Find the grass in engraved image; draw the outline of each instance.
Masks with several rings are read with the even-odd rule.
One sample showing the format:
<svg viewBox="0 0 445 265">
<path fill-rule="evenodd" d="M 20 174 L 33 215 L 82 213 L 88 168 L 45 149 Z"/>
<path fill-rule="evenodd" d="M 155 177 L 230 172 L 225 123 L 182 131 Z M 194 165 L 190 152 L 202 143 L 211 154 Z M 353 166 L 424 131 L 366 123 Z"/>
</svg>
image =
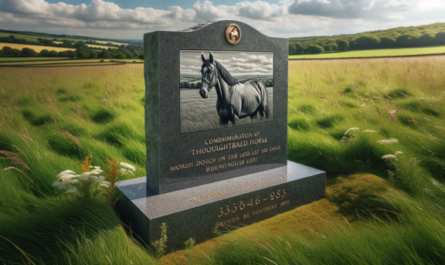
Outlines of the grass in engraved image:
<svg viewBox="0 0 445 265">
<path fill-rule="evenodd" d="M 219 129 L 243 125 L 265 122 L 273 120 L 273 53 L 267 52 L 224 52 L 202 51 L 181 51 L 180 60 L 180 78 L 179 82 L 180 96 L 180 133 L 187 133 Z"/>
</svg>

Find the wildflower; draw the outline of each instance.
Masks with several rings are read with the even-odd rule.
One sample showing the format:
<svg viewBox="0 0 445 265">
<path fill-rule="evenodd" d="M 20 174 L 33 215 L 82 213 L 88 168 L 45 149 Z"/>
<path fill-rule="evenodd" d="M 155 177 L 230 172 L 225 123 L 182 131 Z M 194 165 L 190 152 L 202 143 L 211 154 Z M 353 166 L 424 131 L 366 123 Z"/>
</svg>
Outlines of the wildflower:
<svg viewBox="0 0 445 265">
<path fill-rule="evenodd" d="M 395 114 L 396 112 L 396 110 L 388 110 L 388 113 L 391 114 Z"/>
<path fill-rule="evenodd" d="M 64 193 L 73 193 L 78 192 L 78 189 L 76 187 L 72 187 L 74 188 L 71 188 Z"/>
<path fill-rule="evenodd" d="M 377 133 L 381 131 L 376 130 L 364 130 L 361 132 L 368 133 Z"/>
<path fill-rule="evenodd" d="M 382 144 L 386 144 L 397 143 L 398 141 L 398 140 L 394 138 L 391 138 L 387 140 L 381 140 L 377 141 L 377 143 Z"/>
<path fill-rule="evenodd" d="M 121 161 L 120 166 L 121 166 L 123 167 L 131 170 L 134 171 L 136 170 L 135 167 L 129 164 L 122 162 Z"/>
<path fill-rule="evenodd" d="M 347 135 L 350 131 L 355 130 L 359 130 L 359 128 L 353 127 L 355 128 L 351 128 L 347 130 L 344 134 L 345 135 Z"/>
<path fill-rule="evenodd" d="M 382 156 L 382 159 L 389 160 L 393 160 L 391 159 L 396 160 L 397 160 L 397 156 L 391 154 L 387 154 L 387 155 Z"/>
<path fill-rule="evenodd" d="M 74 174 L 76 173 L 70 170 L 66 170 L 64 171 L 57 175 L 57 176 L 59 179 L 65 176 L 69 176 Z"/>
<path fill-rule="evenodd" d="M 395 154 L 396 156 L 404 153 L 400 151 L 396 151 Z"/>
<path fill-rule="evenodd" d="M 134 173 L 130 170 L 127 170 L 122 168 L 122 169 L 119 170 L 120 173 L 122 173 L 120 174 L 124 176 L 129 174 L 133 174 Z"/>
</svg>

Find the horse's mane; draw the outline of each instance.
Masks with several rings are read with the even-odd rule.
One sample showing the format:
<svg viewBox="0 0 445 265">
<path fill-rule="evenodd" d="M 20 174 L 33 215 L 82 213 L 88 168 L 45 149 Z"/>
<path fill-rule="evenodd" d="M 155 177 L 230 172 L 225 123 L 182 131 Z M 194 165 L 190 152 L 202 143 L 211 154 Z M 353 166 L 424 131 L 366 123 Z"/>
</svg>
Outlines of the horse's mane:
<svg viewBox="0 0 445 265">
<path fill-rule="evenodd" d="M 215 64 L 217 68 L 219 71 L 219 73 L 224 80 L 229 84 L 227 85 L 233 86 L 239 84 L 240 84 L 238 80 L 233 77 L 227 70 L 224 66 L 222 66 L 219 62 L 215 61 Z"/>
</svg>

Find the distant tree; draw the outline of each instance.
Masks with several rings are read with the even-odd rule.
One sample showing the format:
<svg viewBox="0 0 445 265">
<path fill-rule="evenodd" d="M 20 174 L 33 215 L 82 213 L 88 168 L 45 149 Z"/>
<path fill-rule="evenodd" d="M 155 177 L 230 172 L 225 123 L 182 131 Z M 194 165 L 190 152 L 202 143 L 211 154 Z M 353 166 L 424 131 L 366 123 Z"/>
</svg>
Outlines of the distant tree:
<svg viewBox="0 0 445 265">
<path fill-rule="evenodd" d="M 122 51 L 124 52 L 127 58 L 133 58 L 133 53 L 132 52 L 128 50 L 127 50 Z"/>
<path fill-rule="evenodd" d="M 89 56 L 90 59 L 94 59 L 98 58 L 98 53 L 94 52 L 91 52 Z"/>
<path fill-rule="evenodd" d="M 303 45 L 298 43 L 297 45 L 296 43 L 296 50 L 297 48 L 296 54 L 303 54 L 306 49 L 307 48 Z"/>
<path fill-rule="evenodd" d="M 434 42 L 435 34 L 429 33 L 424 33 L 418 40 L 418 45 L 423 46 L 435 45 L 434 44 Z"/>
<path fill-rule="evenodd" d="M 87 59 L 89 58 L 89 54 L 87 52 L 81 51 L 76 54 L 78 54 L 78 58 L 81 59 Z"/>
<path fill-rule="evenodd" d="M 362 36 L 357 39 L 356 38 L 357 45 L 356 49 L 377 49 L 379 45 L 380 41 L 380 38 L 374 35 L 364 35 L 366 36 Z"/>
<path fill-rule="evenodd" d="M 36 52 L 34 50 L 27 48 L 23 48 L 21 51 L 21 56 L 26 57 L 31 57 L 36 55 Z"/>
<path fill-rule="evenodd" d="M 55 45 L 53 41 L 46 39 L 43 40 L 43 45 L 50 46 L 54 46 Z"/>
<path fill-rule="evenodd" d="M 144 60 L 144 55 L 143 54 L 139 56 L 139 59 Z"/>
<path fill-rule="evenodd" d="M 325 51 L 330 51 L 328 52 L 333 51 L 333 48 L 331 44 L 327 44 L 324 46 L 323 47 Z"/>
<path fill-rule="evenodd" d="M 349 42 L 345 40 L 341 39 L 342 40 L 337 40 L 338 48 L 338 50 L 342 51 L 346 51 L 349 50 Z"/>
<path fill-rule="evenodd" d="M 62 46 L 64 47 L 68 47 L 69 48 L 73 47 L 72 42 L 68 40 L 63 40 Z"/>
<path fill-rule="evenodd" d="M 98 54 L 98 58 L 110 58 L 113 57 L 109 54 L 111 53 L 106 50 L 103 51 Z"/>
<path fill-rule="evenodd" d="M 14 54 L 13 49 L 7 46 L 4 46 L 2 49 L 3 55 L 6 56 L 13 56 Z"/>
<path fill-rule="evenodd" d="M 443 32 L 441 32 L 437 33 L 434 39 L 434 43 L 437 45 L 445 45 L 445 31 Z"/>
<path fill-rule="evenodd" d="M 56 56 L 61 57 L 69 57 L 68 51 L 62 51 L 57 53 L 59 54 Z"/>
<path fill-rule="evenodd" d="M 139 52 L 135 50 L 133 52 L 133 58 L 138 58 L 139 56 Z"/>
<path fill-rule="evenodd" d="M 296 54 L 297 50 L 296 45 L 293 43 L 289 43 L 289 55 L 293 55 Z"/>
<path fill-rule="evenodd" d="M 338 50 L 338 46 L 336 42 L 333 42 L 328 44 L 332 46 L 332 49 L 333 51 Z"/>
<path fill-rule="evenodd" d="M 41 50 L 40 55 L 46 57 L 50 56 L 49 55 L 49 51 L 45 49 L 43 50 Z"/>
<path fill-rule="evenodd" d="M 379 48 L 393 48 L 395 46 L 396 40 L 396 39 L 389 37 L 381 37 L 380 44 L 379 43 Z"/>
<path fill-rule="evenodd" d="M 312 45 L 308 46 L 309 53 L 312 54 L 319 54 L 324 52 L 324 48 L 318 45 Z"/>
<path fill-rule="evenodd" d="M 125 53 L 121 52 L 117 53 L 115 58 L 120 59 L 126 59 L 127 57 Z"/>
<path fill-rule="evenodd" d="M 417 40 L 416 36 L 408 34 L 405 34 L 400 36 L 396 39 L 396 43 L 397 47 L 410 47 L 414 46 L 417 42 L 418 38 Z"/>
<path fill-rule="evenodd" d="M 53 50 L 52 49 L 49 53 L 49 57 L 57 57 L 58 56 L 58 52 Z"/>
</svg>

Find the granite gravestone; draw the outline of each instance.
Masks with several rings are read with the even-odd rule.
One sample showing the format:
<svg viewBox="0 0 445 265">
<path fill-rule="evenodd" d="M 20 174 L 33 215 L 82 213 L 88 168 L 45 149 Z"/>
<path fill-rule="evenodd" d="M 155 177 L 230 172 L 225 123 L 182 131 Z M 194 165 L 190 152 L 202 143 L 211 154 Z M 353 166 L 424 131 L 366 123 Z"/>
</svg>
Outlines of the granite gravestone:
<svg viewBox="0 0 445 265">
<path fill-rule="evenodd" d="M 160 238 L 162 222 L 167 224 L 168 245 L 170 249 L 184 248 L 184 242 L 191 237 L 200 242 L 215 236 L 215 231 L 256 222 L 321 198 L 325 190 L 325 172 L 287 161 L 288 39 L 267 37 L 248 25 L 234 21 L 220 21 L 200 25 L 178 32 L 155 32 L 144 34 L 145 64 L 144 73 L 146 86 L 145 105 L 147 156 L 146 166 L 147 176 L 118 183 L 120 201 L 116 205 L 121 217 L 143 241 L 150 244 Z"/>
</svg>

